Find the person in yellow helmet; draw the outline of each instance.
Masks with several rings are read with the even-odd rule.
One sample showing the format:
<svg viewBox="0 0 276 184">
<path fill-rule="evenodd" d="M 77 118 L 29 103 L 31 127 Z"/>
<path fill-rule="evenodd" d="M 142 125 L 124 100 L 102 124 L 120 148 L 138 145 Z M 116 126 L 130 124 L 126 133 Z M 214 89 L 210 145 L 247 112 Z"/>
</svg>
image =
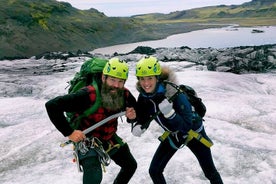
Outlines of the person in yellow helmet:
<svg viewBox="0 0 276 184">
<path fill-rule="evenodd" d="M 210 182 L 212 184 L 222 184 L 223 182 L 213 162 L 210 147 L 212 143 L 205 132 L 201 117 L 197 116 L 192 110 L 191 104 L 189 102 L 186 95 L 182 93 L 178 93 L 177 88 L 170 85 L 166 85 L 166 81 L 170 81 L 171 83 L 177 83 L 174 72 L 168 67 L 162 67 L 156 57 L 150 56 L 146 56 L 138 61 L 136 65 L 136 76 L 138 80 L 136 87 L 139 92 L 136 111 L 137 115 L 137 121 L 132 130 L 133 135 L 140 137 L 143 132 L 149 127 L 151 121 L 155 120 L 166 132 L 158 138 L 161 142 L 154 155 L 150 165 L 149 172 L 154 184 L 165 184 L 166 182 L 163 172 L 167 164 L 176 152 L 179 149 L 186 145 L 191 150 L 198 160 L 201 167 L 206 177 Z"/>
<path fill-rule="evenodd" d="M 129 71 L 127 64 L 126 65 L 125 61 L 121 60 L 118 58 L 111 58 L 107 63 L 104 68 L 103 70 L 103 74 L 107 76 L 109 76 L 120 79 L 127 80 L 128 76 L 128 69 Z"/>
<path fill-rule="evenodd" d="M 109 158 L 122 168 L 121 169 L 114 181 L 115 184 L 124 184 L 128 183 L 135 172 L 137 167 L 137 163 L 130 151 L 128 144 L 123 141 L 116 133 L 118 124 L 117 118 L 111 120 L 92 131 L 88 134 L 84 134 L 83 131 L 110 116 L 119 112 L 126 111 L 127 122 L 132 123 L 136 121 L 136 99 L 127 88 L 124 87 L 126 81 L 128 77 L 128 66 L 125 61 L 123 61 L 118 58 L 111 58 L 106 64 L 103 69 L 100 86 L 101 104 L 97 110 L 93 114 L 89 114 L 86 118 L 81 119 L 79 128 L 75 130 L 69 126 L 69 123 L 65 116 L 65 112 L 82 112 L 92 106 L 99 96 L 97 96 L 93 85 L 89 85 L 74 93 L 56 97 L 48 101 L 45 105 L 50 119 L 57 129 L 65 136 L 66 136 L 77 145 L 77 153 L 81 167 L 83 171 L 83 184 L 99 184 L 102 180 L 102 169 L 101 164 Z"/>
</svg>

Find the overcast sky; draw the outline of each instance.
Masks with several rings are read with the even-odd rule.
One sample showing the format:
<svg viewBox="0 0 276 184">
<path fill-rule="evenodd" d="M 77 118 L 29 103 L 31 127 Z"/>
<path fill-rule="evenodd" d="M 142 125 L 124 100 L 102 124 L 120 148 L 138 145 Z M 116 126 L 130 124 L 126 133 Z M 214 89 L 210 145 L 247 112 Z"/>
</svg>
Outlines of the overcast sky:
<svg viewBox="0 0 276 184">
<path fill-rule="evenodd" d="M 237 5 L 241 4 L 245 2 L 250 2 L 250 0 L 191 0 L 137 0 L 57 0 L 62 1 L 68 2 L 76 8 L 85 10 L 86 9 L 94 8 L 98 10 L 108 16 L 128 16 L 141 14 L 148 13 L 169 13 L 175 11 L 207 6 L 218 5 L 224 4 L 225 5 L 233 5 L 231 4 Z"/>
</svg>

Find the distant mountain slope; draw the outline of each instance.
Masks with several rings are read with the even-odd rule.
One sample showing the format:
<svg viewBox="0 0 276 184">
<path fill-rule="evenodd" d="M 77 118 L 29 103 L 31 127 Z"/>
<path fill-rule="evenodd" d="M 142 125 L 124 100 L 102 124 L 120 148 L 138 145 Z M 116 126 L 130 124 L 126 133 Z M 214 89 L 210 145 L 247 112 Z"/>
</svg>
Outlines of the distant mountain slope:
<svg viewBox="0 0 276 184">
<path fill-rule="evenodd" d="M 245 17 L 265 17 L 267 18 L 276 17 L 276 1 L 274 0 L 253 0 L 252 2 L 246 3 L 243 4 L 239 6 L 238 5 L 224 6 L 226 5 L 216 6 L 191 10 L 192 12 L 196 12 L 193 14 L 196 14 L 198 18 L 224 18 Z"/>
<path fill-rule="evenodd" d="M 140 15 L 129 17 L 108 17 L 95 9 L 85 10 L 80 10 L 73 7 L 68 3 L 51 0 L 0 0 L 0 59 L 7 58 L 28 57 L 46 52 L 59 51 L 78 51 L 76 50 L 89 51 L 101 47 L 117 44 L 127 43 L 164 38 L 168 35 L 217 26 L 212 23 L 235 23 L 245 25 L 276 25 L 276 0 L 256 0 L 237 6 L 228 6 L 222 5 L 174 12 L 167 14 L 152 14 Z M 198 24 L 200 23 L 210 23 L 212 24 Z"/>
<path fill-rule="evenodd" d="M 164 20 L 169 20 L 192 19 L 200 19 L 223 18 L 234 18 L 241 17 L 246 18 L 261 17 L 272 18 L 276 18 L 276 0 L 253 0 L 253 1 L 239 5 L 235 5 L 225 6 L 227 5 L 212 6 L 187 10 L 172 12 L 168 14 L 160 14 L 160 13 L 140 15 L 133 17 L 140 18 L 145 19 L 145 20 L 149 19 Z"/>
<path fill-rule="evenodd" d="M 117 43 L 116 39 L 122 42 L 129 42 L 136 41 L 135 35 L 139 34 L 141 21 L 130 18 L 110 18 L 94 9 L 86 10 L 79 10 L 72 7 L 69 3 L 59 2 L 52 0 L 0 0 L 0 58 L 4 56 L 32 56 L 32 55 L 48 51 L 66 51 L 82 49 L 86 50 Z M 130 36 L 125 37 L 126 34 Z"/>
</svg>

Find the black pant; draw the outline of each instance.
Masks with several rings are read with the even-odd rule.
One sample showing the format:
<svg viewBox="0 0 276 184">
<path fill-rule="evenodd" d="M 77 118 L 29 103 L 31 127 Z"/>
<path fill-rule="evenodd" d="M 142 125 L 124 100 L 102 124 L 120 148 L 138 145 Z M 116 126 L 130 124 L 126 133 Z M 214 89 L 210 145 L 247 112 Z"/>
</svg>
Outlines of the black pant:
<svg viewBox="0 0 276 184">
<path fill-rule="evenodd" d="M 213 161 L 210 148 L 207 147 L 198 141 L 194 139 L 192 139 L 187 145 L 187 146 L 193 153 L 196 157 L 205 175 L 209 180 L 211 184 L 223 184 L 223 182 L 213 162 Z M 169 161 L 176 152 L 177 150 L 171 147 L 170 143 L 169 142 L 167 138 L 165 141 L 161 142 L 153 157 L 149 170 L 149 172 L 154 184 L 167 184 L 163 175 L 163 171 Z M 200 132 L 204 135 L 206 135 L 204 131 Z"/>
<path fill-rule="evenodd" d="M 112 154 L 111 158 L 115 163 L 121 167 L 121 169 L 119 173 L 114 181 L 114 184 L 127 184 L 135 172 L 137 168 L 137 163 L 135 159 L 131 153 L 127 144 L 124 144 L 113 156 Z"/>
<path fill-rule="evenodd" d="M 131 153 L 127 144 L 124 144 L 124 145 L 120 147 L 118 151 L 110 156 L 111 158 L 115 163 L 121 167 L 121 169 L 116 178 L 114 181 L 114 184 L 127 184 L 135 172 L 137 167 L 137 163 L 135 159 Z M 97 156 L 94 156 L 83 159 L 81 162 L 84 171 L 83 180 L 83 184 L 97 184 L 101 183 L 102 179 L 102 172 L 101 165 L 99 161 Z"/>
</svg>

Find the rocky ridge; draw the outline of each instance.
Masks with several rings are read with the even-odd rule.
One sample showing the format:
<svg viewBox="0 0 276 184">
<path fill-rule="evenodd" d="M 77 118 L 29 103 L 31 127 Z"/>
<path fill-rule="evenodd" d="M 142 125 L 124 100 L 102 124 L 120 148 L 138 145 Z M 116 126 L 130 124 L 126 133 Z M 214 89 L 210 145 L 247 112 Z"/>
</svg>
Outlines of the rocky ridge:
<svg viewBox="0 0 276 184">
<path fill-rule="evenodd" d="M 206 71 L 229 72 L 237 74 L 254 73 L 262 73 L 269 72 L 274 73 L 276 68 L 276 44 L 274 45 L 252 46 L 229 48 L 220 49 L 208 48 L 191 49 L 187 47 L 171 48 L 159 48 L 155 49 L 148 47 L 138 47 L 130 53 L 123 54 L 117 53 L 110 55 L 104 55 L 97 53 L 84 52 L 79 51 L 76 53 L 60 52 L 46 53 L 37 57 L 32 57 L 27 59 L 13 60 L 1 60 L 0 77 L 1 82 L 5 83 L 4 88 L 0 90 L 0 96 L 8 96 L 12 97 L 17 96 L 30 96 L 34 93 L 38 94 L 44 90 L 42 85 L 40 89 L 36 86 L 37 81 L 33 80 L 33 76 L 41 77 L 42 79 L 54 73 L 58 75 L 62 72 L 71 70 L 72 77 L 84 61 L 93 57 L 100 57 L 108 59 L 112 57 L 117 56 L 128 62 L 131 72 L 134 72 L 136 62 L 144 55 L 152 55 L 156 57 L 165 64 L 170 66 L 173 70 L 178 71 L 189 68 Z M 8 91 L 11 85 L 15 91 Z"/>
<path fill-rule="evenodd" d="M 89 57 L 87 58 L 96 57 L 110 58 L 116 56 L 117 56 L 129 62 L 135 62 L 139 60 L 143 55 L 152 55 L 157 57 L 160 61 L 165 62 L 182 62 L 191 63 L 185 67 L 199 66 L 207 70 L 212 71 L 225 72 L 229 72 L 237 74 L 250 73 L 262 73 L 271 71 L 276 69 L 276 44 L 271 45 L 251 46 L 245 46 L 229 48 L 218 49 L 212 48 L 202 48 L 192 49 L 188 47 L 164 48 L 158 48 L 154 49 L 150 47 L 144 47 L 140 46 L 130 52 L 125 54 L 115 53 L 111 55 L 103 55 L 99 53 L 86 52 L 84 53 L 80 51 L 76 53 L 64 53 L 60 52 L 56 53 L 47 53 L 35 58 L 39 59 L 43 58 L 48 60 L 55 59 L 60 59 L 64 61 L 73 62 L 70 58 L 83 57 Z"/>
</svg>

